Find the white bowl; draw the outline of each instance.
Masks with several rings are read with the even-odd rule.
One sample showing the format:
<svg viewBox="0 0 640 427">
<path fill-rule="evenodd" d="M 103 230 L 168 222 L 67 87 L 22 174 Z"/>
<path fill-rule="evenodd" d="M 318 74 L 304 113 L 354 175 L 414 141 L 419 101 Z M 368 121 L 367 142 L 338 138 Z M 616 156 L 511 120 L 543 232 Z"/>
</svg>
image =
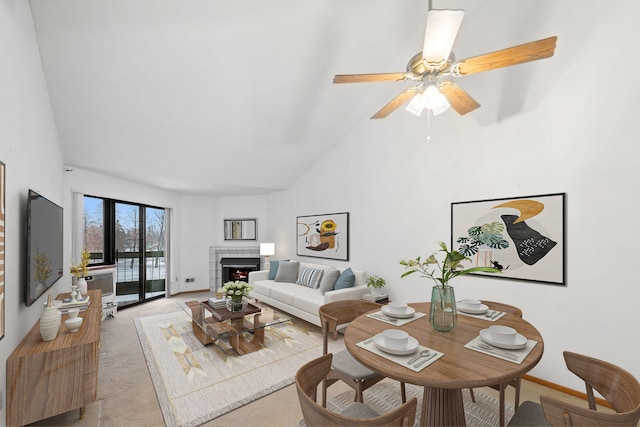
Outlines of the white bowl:
<svg viewBox="0 0 640 427">
<path fill-rule="evenodd" d="M 402 302 L 392 301 L 387 304 L 388 310 L 393 313 L 397 313 L 401 314 L 406 312 L 407 308 L 407 304 Z"/>
<path fill-rule="evenodd" d="M 83 317 L 73 317 L 66 320 L 65 321 L 65 326 L 69 332 L 77 332 L 80 327 L 83 321 Z"/>
<path fill-rule="evenodd" d="M 394 349 L 398 349 L 407 347 L 409 339 L 409 334 L 404 331 L 396 329 L 388 329 L 383 332 L 384 343 L 388 347 Z"/>
<path fill-rule="evenodd" d="M 482 304 L 480 300 L 472 299 L 463 299 L 462 301 L 462 305 L 466 308 L 472 310 L 477 310 L 481 309 Z"/>
<path fill-rule="evenodd" d="M 73 309 L 69 309 L 68 312 L 69 318 L 75 318 L 77 317 L 80 310 L 77 308 L 71 308 Z"/>
<path fill-rule="evenodd" d="M 489 327 L 491 339 L 497 342 L 507 344 L 511 344 L 515 343 L 517 335 L 517 331 L 513 328 L 501 325 L 496 325 Z"/>
</svg>

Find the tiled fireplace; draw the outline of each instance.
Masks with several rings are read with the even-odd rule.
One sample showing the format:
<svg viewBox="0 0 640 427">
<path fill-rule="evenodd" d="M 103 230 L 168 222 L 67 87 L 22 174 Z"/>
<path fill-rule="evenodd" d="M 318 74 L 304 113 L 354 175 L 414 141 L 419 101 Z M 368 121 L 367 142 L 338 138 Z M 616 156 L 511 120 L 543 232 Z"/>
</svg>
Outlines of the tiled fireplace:
<svg viewBox="0 0 640 427">
<path fill-rule="evenodd" d="M 262 267 L 261 259 L 259 253 L 259 246 L 236 246 L 232 247 L 209 247 L 209 289 L 214 291 L 222 286 L 223 272 L 221 261 L 224 258 L 232 258 L 235 260 L 242 258 L 257 258 L 258 269 Z M 239 265 L 237 262 L 233 265 Z"/>
</svg>

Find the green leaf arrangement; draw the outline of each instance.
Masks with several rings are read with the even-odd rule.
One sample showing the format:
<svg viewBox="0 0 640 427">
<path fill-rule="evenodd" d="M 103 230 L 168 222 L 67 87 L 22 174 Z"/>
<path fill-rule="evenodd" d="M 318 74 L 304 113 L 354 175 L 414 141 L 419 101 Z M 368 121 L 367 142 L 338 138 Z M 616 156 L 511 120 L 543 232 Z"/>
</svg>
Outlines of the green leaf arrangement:
<svg viewBox="0 0 640 427">
<path fill-rule="evenodd" d="M 426 260 L 422 261 L 420 256 L 414 259 L 400 261 L 401 265 L 405 266 L 406 271 L 400 276 L 403 278 L 417 272 L 422 274 L 421 277 L 429 278 L 435 282 L 437 286 L 444 287 L 451 280 L 456 277 L 467 274 L 476 272 L 495 273 L 501 273 L 501 270 L 491 267 L 473 267 L 465 269 L 463 263 L 467 261 L 471 263 L 471 259 L 455 250 L 449 250 L 444 242 L 439 241 L 440 250 L 430 255 Z M 445 253 L 444 260 L 440 261 L 435 257 L 439 251 Z"/>
</svg>

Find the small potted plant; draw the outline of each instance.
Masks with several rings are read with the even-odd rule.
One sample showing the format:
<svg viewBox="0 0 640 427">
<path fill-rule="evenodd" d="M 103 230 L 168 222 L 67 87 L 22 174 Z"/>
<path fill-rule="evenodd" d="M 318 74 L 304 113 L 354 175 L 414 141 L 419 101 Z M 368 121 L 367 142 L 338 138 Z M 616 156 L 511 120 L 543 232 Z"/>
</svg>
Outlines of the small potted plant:
<svg viewBox="0 0 640 427">
<path fill-rule="evenodd" d="M 384 292 L 382 292 L 382 288 L 386 285 L 386 282 L 384 278 L 377 276 L 369 276 L 367 280 L 367 287 L 371 288 L 371 293 L 375 295 L 380 295 Z"/>
</svg>

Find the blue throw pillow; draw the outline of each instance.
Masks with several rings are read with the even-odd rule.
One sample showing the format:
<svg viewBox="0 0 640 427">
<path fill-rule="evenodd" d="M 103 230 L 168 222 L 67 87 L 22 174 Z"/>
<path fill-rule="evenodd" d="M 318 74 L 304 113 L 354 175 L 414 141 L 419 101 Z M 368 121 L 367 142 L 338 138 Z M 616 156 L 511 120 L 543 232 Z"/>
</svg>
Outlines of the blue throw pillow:
<svg viewBox="0 0 640 427">
<path fill-rule="evenodd" d="M 352 268 L 347 268 L 341 273 L 336 282 L 334 286 L 334 290 L 354 287 L 355 281 L 355 276 L 351 269 Z"/>
<path fill-rule="evenodd" d="M 275 279 L 279 265 L 280 260 L 277 260 L 275 261 L 270 261 L 270 269 L 268 279 L 271 280 L 275 280 Z M 288 260 L 281 260 L 282 261 L 290 261 Z"/>
</svg>

